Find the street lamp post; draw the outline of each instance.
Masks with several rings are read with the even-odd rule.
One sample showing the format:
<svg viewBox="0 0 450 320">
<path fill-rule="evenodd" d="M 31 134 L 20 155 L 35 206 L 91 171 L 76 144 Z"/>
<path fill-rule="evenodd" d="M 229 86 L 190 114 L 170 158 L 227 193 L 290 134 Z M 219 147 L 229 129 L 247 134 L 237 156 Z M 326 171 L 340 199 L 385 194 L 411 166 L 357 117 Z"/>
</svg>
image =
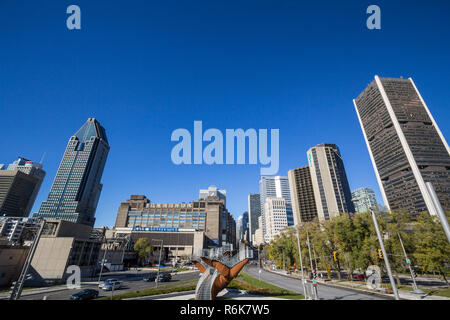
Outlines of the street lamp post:
<svg viewBox="0 0 450 320">
<path fill-rule="evenodd" d="M 426 182 L 426 186 L 429 194 L 432 200 L 433 206 L 434 204 L 435 213 L 438 217 L 440 221 L 448 240 L 450 243 L 450 227 L 447 218 L 438 198 L 433 186 L 431 182 Z"/>
<path fill-rule="evenodd" d="M 411 261 L 408 259 L 405 248 L 404 247 L 400 233 L 397 233 L 399 238 L 400 242 L 404 255 L 407 265 L 408 265 L 411 276 L 413 283 L 413 292 L 419 294 L 423 294 L 426 293 L 422 290 L 418 289 L 413 273 L 411 265 Z"/>
<path fill-rule="evenodd" d="M 302 283 L 304 292 L 305 300 L 307 297 L 306 288 L 305 284 L 306 280 L 305 280 L 303 267 L 302 256 L 300 242 L 299 237 L 299 233 L 298 228 L 296 233 L 297 235 L 297 240 L 299 255 L 301 271 L 302 279 Z"/>
<path fill-rule="evenodd" d="M 156 287 L 158 287 L 159 277 L 160 273 L 161 261 L 161 256 L 163 248 L 163 240 L 161 239 L 151 239 L 154 241 L 161 241 L 160 253 L 159 254 L 158 268 L 156 280 Z"/>
<path fill-rule="evenodd" d="M 382 237 L 379 228 L 375 213 L 372 209 L 370 209 L 372 217 L 376 231 L 379 242 L 383 255 L 386 267 L 390 281 L 394 294 L 396 300 L 400 300 L 399 295 L 397 289 L 391 270 L 387 254 L 384 245 Z"/>
<path fill-rule="evenodd" d="M 313 277 L 312 282 L 312 290 L 314 294 L 314 300 L 318 300 L 317 283 L 315 277 Z M 307 242 L 309 253 L 310 262 L 311 268 L 312 273 L 314 269 L 312 259 L 310 242 L 309 238 L 309 234 L 307 230 Z"/>
</svg>

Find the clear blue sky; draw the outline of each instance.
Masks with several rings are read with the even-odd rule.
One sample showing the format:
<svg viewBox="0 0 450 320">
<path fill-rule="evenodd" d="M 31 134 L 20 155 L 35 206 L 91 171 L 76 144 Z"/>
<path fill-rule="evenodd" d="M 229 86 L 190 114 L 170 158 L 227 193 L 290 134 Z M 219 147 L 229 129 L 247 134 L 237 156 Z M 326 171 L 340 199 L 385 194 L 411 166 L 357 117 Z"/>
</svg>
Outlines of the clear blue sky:
<svg viewBox="0 0 450 320">
<path fill-rule="evenodd" d="M 0 163 L 10 163 L 20 155 L 38 162 L 45 151 L 44 169 L 48 172 L 33 210 L 37 211 L 47 196 L 69 138 L 90 117 L 96 117 L 106 129 L 111 148 L 103 177 L 104 186 L 96 214 L 96 226 L 113 225 L 119 204 L 133 194 L 144 194 L 155 202 L 188 202 L 198 198 L 198 190 L 213 184 L 227 190 L 227 206 L 236 218 L 247 210 L 247 194 L 258 192 L 260 165 L 175 166 L 171 161 L 170 154 L 174 143 L 170 141 L 171 132 L 179 127 L 193 130 L 193 120 L 202 120 L 204 128 L 232 129 L 237 128 L 280 128 L 280 175 L 286 175 L 289 169 L 307 165 L 306 150 L 317 143 L 336 143 L 340 148 L 352 190 L 361 187 L 373 187 L 380 202 L 381 196 L 352 101 L 376 75 L 413 78 L 445 136 L 449 139 L 450 35 L 450 1 L 315 1 L 313 5 L 295 1 L 210 1 L 135 1 L 34 0 L 30 1 L 2 0 L 0 4 Z M 80 5 L 82 14 L 81 30 L 71 31 L 66 28 L 66 7 L 72 4 Z M 382 30 L 366 29 L 366 9 L 371 3 L 381 6 Z"/>
</svg>

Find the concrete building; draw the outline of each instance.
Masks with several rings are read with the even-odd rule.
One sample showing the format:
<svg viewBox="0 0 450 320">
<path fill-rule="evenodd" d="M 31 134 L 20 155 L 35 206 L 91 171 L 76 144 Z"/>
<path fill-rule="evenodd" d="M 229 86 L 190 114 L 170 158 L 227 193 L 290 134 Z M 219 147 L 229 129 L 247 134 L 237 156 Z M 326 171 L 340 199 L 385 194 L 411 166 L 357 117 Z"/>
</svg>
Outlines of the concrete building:
<svg viewBox="0 0 450 320">
<path fill-rule="evenodd" d="M 0 241 L 0 288 L 10 288 L 13 281 L 16 281 L 20 274 L 27 257 L 29 251 L 29 247 L 23 246 L 12 246 L 6 241 Z"/>
<path fill-rule="evenodd" d="M 97 239 L 90 239 L 92 227 L 63 220 L 52 220 L 50 219 L 45 221 L 44 228 L 31 263 L 30 270 L 32 277 L 32 282 L 47 281 L 64 281 L 70 274 L 66 273 L 67 267 L 71 265 L 76 265 L 80 267 L 82 278 L 94 277 L 98 266 L 98 258 L 102 242 Z"/>
<path fill-rule="evenodd" d="M 360 188 L 353 191 L 352 192 L 352 202 L 354 203 L 355 211 L 358 213 L 363 213 L 369 211 L 370 208 L 377 208 L 377 202 L 375 194 L 373 190 L 369 188 Z"/>
<path fill-rule="evenodd" d="M 255 233 L 259 226 L 258 224 L 258 220 L 261 215 L 261 213 L 260 194 L 249 194 L 248 197 L 248 203 L 249 225 L 249 238 L 251 243 L 253 243 L 253 241 Z"/>
<path fill-rule="evenodd" d="M 11 164 L 5 170 L 5 165 L 0 171 L 0 216 L 28 217 L 45 176 L 45 172 L 40 164 L 21 157 Z"/>
<path fill-rule="evenodd" d="M 426 104 L 416 87 L 412 79 L 394 78 L 381 78 L 375 75 L 375 78 L 354 101 L 355 107 L 383 198 L 384 203 L 390 211 L 405 210 L 414 218 L 420 213 L 426 211 L 435 215 L 434 205 L 425 185 L 427 181 L 432 183 L 444 210 L 450 210 L 450 150 L 448 144 Z"/>
<path fill-rule="evenodd" d="M 204 246 L 220 246 L 224 244 L 236 244 L 236 223 L 233 217 L 226 208 L 223 200 L 215 196 L 208 197 L 204 200 L 200 200 L 189 203 L 152 203 L 143 195 L 132 195 L 129 200 L 122 202 L 119 208 L 115 224 L 115 228 L 130 228 L 133 232 L 145 232 L 152 233 L 157 232 L 161 235 L 167 233 L 173 234 L 173 236 L 168 236 L 171 242 L 175 241 L 172 246 L 176 248 L 176 241 L 182 237 L 187 237 L 182 246 L 186 246 L 188 242 L 193 247 L 194 236 L 201 237 L 194 232 L 200 232 L 204 237 Z M 183 236 L 186 232 L 190 235 Z M 198 243 L 202 241 L 196 240 Z"/>
<path fill-rule="evenodd" d="M 279 235 L 282 230 L 288 227 L 287 216 L 286 203 L 286 199 L 282 198 L 267 197 L 266 199 L 264 212 L 266 224 L 266 231 L 264 235 L 264 242 L 269 243 L 273 240 L 276 235 Z"/>
<path fill-rule="evenodd" d="M 28 241 L 32 241 L 32 235 L 28 234 L 29 228 L 38 229 L 41 223 L 40 219 L 34 218 L 3 217 L 0 217 L 0 237 L 7 239 L 8 243 L 14 245 L 24 245 Z"/>
<path fill-rule="evenodd" d="M 354 212 L 354 207 L 352 202 L 350 189 L 345 170 L 343 161 L 338 148 L 335 144 L 319 144 L 309 149 L 307 153 L 314 193 L 314 195 L 319 221 L 329 220 L 344 213 L 350 213 Z"/>
<path fill-rule="evenodd" d="M 293 169 L 288 171 L 288 176 L 291 196 L 294 225 L 298 225 L 300 223 L 314 220 L 318 214 L 314 195 L 314 191 L 309 166 Z"/>
<path fill-rule="evenodd" d="M 259 227 L 255 230 L 255 232 L 253 236 L 252 243 L 255 247 L 265 243 L 264 238 L 264 236 L 262 226 L 262 216 L 259 216 L 258 219 L 258 223 Z"/>
<path fill-rule="evenodd" d="M 58 219 L 77 223 L 81 223 L 92 227 L 95 222 L 95 213 L 102 188 L 101 179 L 109 150 L 110 149 L 104 128 L 100 124 L 95 118 L 89 118 L 85 124 L 69 139 L 64 155 L 59 167 L 47 200 L 43 202 L 38 213 L 33 216 L 49 219 Z"/>
<path fill-rule="evenodd" d="M 219 189 L 215 186 L 209 186 L 208 189 L 201 189 L 199 192 L 199 200 L 206 200 L 206 198 L 211 197 L 218 197 L 219 199 L 224 201 L 224 205 L 226 206 L 226 190 L 220 189 Z"/>
<path fill-rule="evenodd" d="M 263 233 L 265 236 L 266 230 L 266 224 L 264 211 L 265 206 L 266 198 L 271 197 L 284 198 L 286 201 L 287 219 L 288 225 L 293 225 L 294 223 L 289 185 L 288 177 L 284 176 L 262 176 L 260 180 L 260 198 L 262 221 L 262 225 Z"/>
</svg>

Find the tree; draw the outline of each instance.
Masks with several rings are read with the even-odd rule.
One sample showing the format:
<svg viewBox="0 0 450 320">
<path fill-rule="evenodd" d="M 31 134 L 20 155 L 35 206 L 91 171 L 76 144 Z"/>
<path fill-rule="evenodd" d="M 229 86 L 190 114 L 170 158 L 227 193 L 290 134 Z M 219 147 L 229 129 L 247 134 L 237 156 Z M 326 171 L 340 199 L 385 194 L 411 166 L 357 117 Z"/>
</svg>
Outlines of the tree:
<svg viewBox="0 0 450 320">
<path fill-rule="evenodd" d="M 415 230 L 416 250 L 413 255 L 417 260 L 418 264 L 422 265 L 423 270 L 431 272 L 435 271 L 439 272 L 449 287 L 449 282 L 445 276 L 444 265 L 449 263 L 450 251 L 450 245 L 440 223 L 435 216 L 431 216 L 427 212 L 420 214 L 415 225 Z"/>
<path fill-rule="evenodd" d="M 139 238 L 134 245 L 133 250 L 137 253 L 140 264 L 141 263 L 149 259 L 150 255 L 152 254 L 154 250 L 152 246 L 147 238 Z"/>
</svg>

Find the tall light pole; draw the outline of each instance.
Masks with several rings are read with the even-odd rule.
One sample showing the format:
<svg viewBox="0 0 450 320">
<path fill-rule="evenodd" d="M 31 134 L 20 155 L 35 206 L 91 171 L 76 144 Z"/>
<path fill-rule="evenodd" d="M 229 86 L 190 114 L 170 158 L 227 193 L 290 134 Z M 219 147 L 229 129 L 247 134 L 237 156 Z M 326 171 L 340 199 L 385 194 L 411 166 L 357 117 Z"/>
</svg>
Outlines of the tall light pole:
<svg viewBox="0 0 450 320">
<path fill-rule="evenodd" d="M 161 256 L 163 248 L 163 240 L 161 239 L 151 239 L 154 241 L 161 241 L 161 244 L 159 256 L 158 268 L 156 280 L 156 287 L 158 287 L 159 278 L 160 272 L 161 260 Z"/>
<path fill-rule="evenodd" d="M 448 221 L 446 216 L 435 191 L 433 186 L 431 182 L 426 182 L 426 186 L 429 194 L 431 197 L 434 206 L 435 212 L 439 219 L 446 235 L 449 242 L 450 242 L 450 229 Z"/>
<path fill-rule="evenodd" d="M 422 290 L 418 289 L 412 269 L 410 259 L 408 259 L 406 251 L 404 247 L 400 233 L 397 233 L 399 238 L 400 242 L 405 258 L 405 260 L 409 268 L 409 269 L 413 283 L 413 292 L 419 294 L 423 294 L 426 293 Z"/>
<path fill-rule="evenodd" d="M 300 243 L 299 236 L 299 231 L 297 228 L 296 232 L 297 236 L 297 240 L 299 255 L 300 266 L 301 268 L 302 282 L 305 299 L 307 299 L 306 287 L 305 284 L 306 280 L 305 280 L 303 267 L 302 256 Z"/>
<path fill-rule="evenodd" d="M 310 262 L 311 268 L 311 273 L 312 271 L 314 276 L 313 267 L 314 269 L 313 265 L 311 251 L 311 247 L 310 245 L 309 234 L 307 230 L 307 242 L 309 253 Z M 318 300 L 317 283 L 315 278 L 313 275 L 312 284 L 312 290 L 314 294 L 314 300 Z"/>
<path fill-rule="evenodd" d="M 108 243 L 106 239 L 105 238 L 105 243 L 106 247 L 104 253 L 102 261 L 100 273 L 99 272 L 98 284 L 100 284 L 102 273 L 104 266 L 105 258 L 108 248 Z"/>
<path fill-rule="evenodd" d="M 372 209 L 370 209 L 374 224 L 379 242 L 383 255 L 386 267 L 390 281 L 394 294 L 396 300 L 400 300 L 399 295 L 397 289 L 391 270 L 387 254 L 384 245 L 382 237 L 379 228 L 375 213 Z"/>
</svg>

